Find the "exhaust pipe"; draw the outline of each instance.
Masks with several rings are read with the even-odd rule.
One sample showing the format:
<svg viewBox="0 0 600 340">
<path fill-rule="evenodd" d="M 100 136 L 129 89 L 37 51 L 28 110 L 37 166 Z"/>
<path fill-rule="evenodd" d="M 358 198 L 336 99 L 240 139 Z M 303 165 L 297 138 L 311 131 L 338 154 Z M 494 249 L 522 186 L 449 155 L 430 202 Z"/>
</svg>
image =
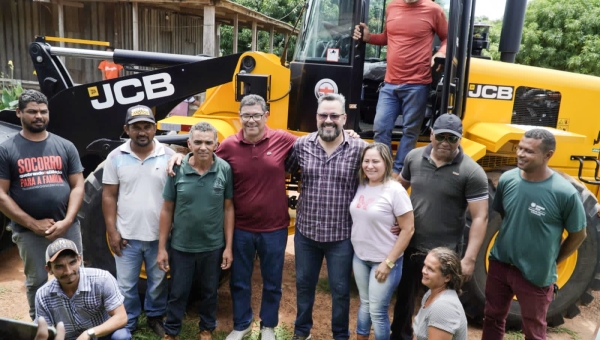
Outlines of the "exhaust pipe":
<svg viewBox="0 0 600 340">
<path fill-rule="evenodd" d="M 505 62 L 514 63 L 515 61 L 516 55 L 519 51 L 523 28 L 525 15 L 527 4 L 527 0 L 506 0 L 506 5 L 504 15 L 500 41 L 499 50 L 501 53 L 501 61 Z"/>
</svg>

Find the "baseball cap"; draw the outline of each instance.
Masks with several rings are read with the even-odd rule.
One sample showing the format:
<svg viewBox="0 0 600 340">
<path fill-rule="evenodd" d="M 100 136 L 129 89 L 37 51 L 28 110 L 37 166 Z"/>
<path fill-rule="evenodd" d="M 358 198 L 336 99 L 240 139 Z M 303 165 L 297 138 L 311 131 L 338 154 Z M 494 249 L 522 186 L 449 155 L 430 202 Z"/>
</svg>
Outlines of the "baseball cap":
<svg viewBox="0 0 600 340">
<path fill-rule="evenodd" d="M 461 119 L 457 116 L 453 114 L 446 113 L 439 116 L 435 122 L 433 126 L 433 134 L 450 133 L 458 137 L 462 137 L 463 128 Z"/>
<path fill-rule="evenodd" d="M 45 254 L 46 263 L 54 261 L 62 251 L 66 250 L 70 250 L 74 251 L 78 255 L 80 255 L 74 242 L 70 240 L 62 238 L 58 238 L 49 245 L 46 250 L 46 256 Z"/>
<path fill-rule="evenodd" d="M 142 121 L 149 122 L 155 124 L 156 122 L 152 111 L 149 107 L 142 105 L 138 105 L 128 108 L 125 121 L 126 125 L 127 125 Z"/>
</svg>

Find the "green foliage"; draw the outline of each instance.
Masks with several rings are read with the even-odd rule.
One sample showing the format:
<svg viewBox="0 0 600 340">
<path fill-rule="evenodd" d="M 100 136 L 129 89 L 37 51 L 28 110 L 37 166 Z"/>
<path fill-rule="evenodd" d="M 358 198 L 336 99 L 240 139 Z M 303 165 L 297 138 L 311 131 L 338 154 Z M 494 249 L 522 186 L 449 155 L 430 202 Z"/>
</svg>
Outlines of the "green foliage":
<svg viewBox="0 0 600 340">
<path fill-rule="evenodd" d="M 10 77 L 8 81 L 2 81 L 1 84 L 0 110 L 7 109 L 12 109 L 16 108 L 18 103 L 18 99 L 20 95 L 23 91 L 22 85 L 14 79 L 14 66 L 11 60 L 8 64 L 10 71 Z M 0 78 L 4 79 L 6 75 L 0 71 Z"/>
<path fill-rule="evenodd" d="M 529 3 L 526 14 L 520 51 L 517 56 L 517 62 L 523 64 L 600 76 L 600 29 L 600 0 L 534 0 Z"/>
<path fill-rule="evenodd" d="M 499 44 L 501 32 L 502 24 L 502 19 L 495 20 L 491 20 L 484 16 L 482 17 L 476 17 L 475 21 L 476 23 L 480 22 L 485 23 L 491 25 L 489 31 L 489 35 L 490 45 L 488 50 L 483 49 L 482 55 L 491 57 L 493 61 L 494 60 L 500 60 Z"/>
<path fill-rule="evenodd" d="M 235 0 L 234 2 L 271 17 L 289 24 L 293 26 L 301 13 L 305 0 Z M 233 26 L 221 25 L 220 31 L 221 39 L 221 55 L 231 54 L 233 50 Z M 252 34 L 250 29 L 245 28 L 238 31 L 238 53 L 249 51 L 251 50 Z M 257 39 L 257 51 L 269 52 L 270 41 L 269 40 L 269 32 L 259 31 Z M 285 37 L 281 34 L 274 34 L 273 53 L 277 55 L 282 55 L 285 44 Z M 293 55 L 296 40 L 296 36 L 290 36 L 287 55 L 289 61 Z M 302 26 L 300 22 L 298 26 Z"/>
</svg>

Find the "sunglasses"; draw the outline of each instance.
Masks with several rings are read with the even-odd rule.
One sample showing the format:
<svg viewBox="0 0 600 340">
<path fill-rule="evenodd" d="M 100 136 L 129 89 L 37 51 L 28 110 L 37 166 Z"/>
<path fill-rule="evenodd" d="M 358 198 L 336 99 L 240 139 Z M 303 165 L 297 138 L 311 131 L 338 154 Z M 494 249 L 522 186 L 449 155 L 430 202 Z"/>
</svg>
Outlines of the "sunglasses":
<svg viewBox="0 0 600 340">
<path fill-rule="evenodd" d="M 343 115 L 344 114 L 331 114 L 321 113 L 317 113 L 317 118 L 320 120 L 327 120 L 328 118 L 332 121 L 334 122 L 339 120 Z"/>
<path fill-rule="evenodd" d="M 457 143 L 460 138 L 460 137 L 453 135 L 434 135 L 436 141 L 441 143 L 445 141 L 448 141 L 448 143 L 453 144 Z"/>
</svg>

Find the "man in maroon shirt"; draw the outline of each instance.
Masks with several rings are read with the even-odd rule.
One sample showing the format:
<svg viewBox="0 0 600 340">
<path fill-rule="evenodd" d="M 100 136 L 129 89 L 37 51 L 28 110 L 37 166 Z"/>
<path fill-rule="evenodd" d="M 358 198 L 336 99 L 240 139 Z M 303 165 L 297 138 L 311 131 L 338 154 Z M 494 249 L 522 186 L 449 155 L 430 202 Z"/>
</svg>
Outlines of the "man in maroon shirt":
<svg viewBox="0 0 600 340">
<path fill-rule="evenodd" d="M 402 169 L 406 155 L 415 147 L 421 125 L 425 116 L 427 98 L 431 81 L 431 68 L 435 62 L 432 56 L 432 47 L 434 35 L 438 35 L 441 41 L 440 48 L 434 57 L 445 57 L 448 24 L 443 9 L 437 4 L 430 0 L 393 0 L 388 6 L 386 13 L 386 19 L 384 30 L 381 34 L 371 34 L 367 25 L 363 23 L 355 27 L 354 39 L 361 39 L 367 43 L 383 46 L 388 45 L 387 60 L 387 67 L 384 86 L 380 88 L 374 123 L 374 141 L 386 144 L 391 148 L 392 131 L 398 116 L 402 114 L 403 133 L 393 166 L 393 175 L 396 179 Z M 363 27 L 363 34 L 360 33 L 360 27 Z"/>
<path fill-rule="evenodd" d="M 251 284 L 254 256 L 259 254 L 263 287 L 260 316 L 261 320 L 261 340 L 275 340 L 274 328 L 278 325 L 278 314 L 282 290 L 282 278 L 289 223 L 288 203 L 285 181 L 285 161 L 297 137 L 285 131 L 269 129 L 266 125 L 269 114 L 264 99 L 257 95 L 247 95 L 241 100 L 239 113 L 242 129 L 235 135 L 227 137 L 217 149 L 216 154 L 229 163 L 233 171 L 235 218 L 233 245 L 233 258 L 230 283 L 233 305 L 234 330 L 227 336 L 226 340 L 240 340 L 252 330 L 253 312 L 251 306 Z M 179 163 L 182 157 L 179 153 L 171 158 L 168 168 L 172 168 L 173 162 Z"/>
</svg>

